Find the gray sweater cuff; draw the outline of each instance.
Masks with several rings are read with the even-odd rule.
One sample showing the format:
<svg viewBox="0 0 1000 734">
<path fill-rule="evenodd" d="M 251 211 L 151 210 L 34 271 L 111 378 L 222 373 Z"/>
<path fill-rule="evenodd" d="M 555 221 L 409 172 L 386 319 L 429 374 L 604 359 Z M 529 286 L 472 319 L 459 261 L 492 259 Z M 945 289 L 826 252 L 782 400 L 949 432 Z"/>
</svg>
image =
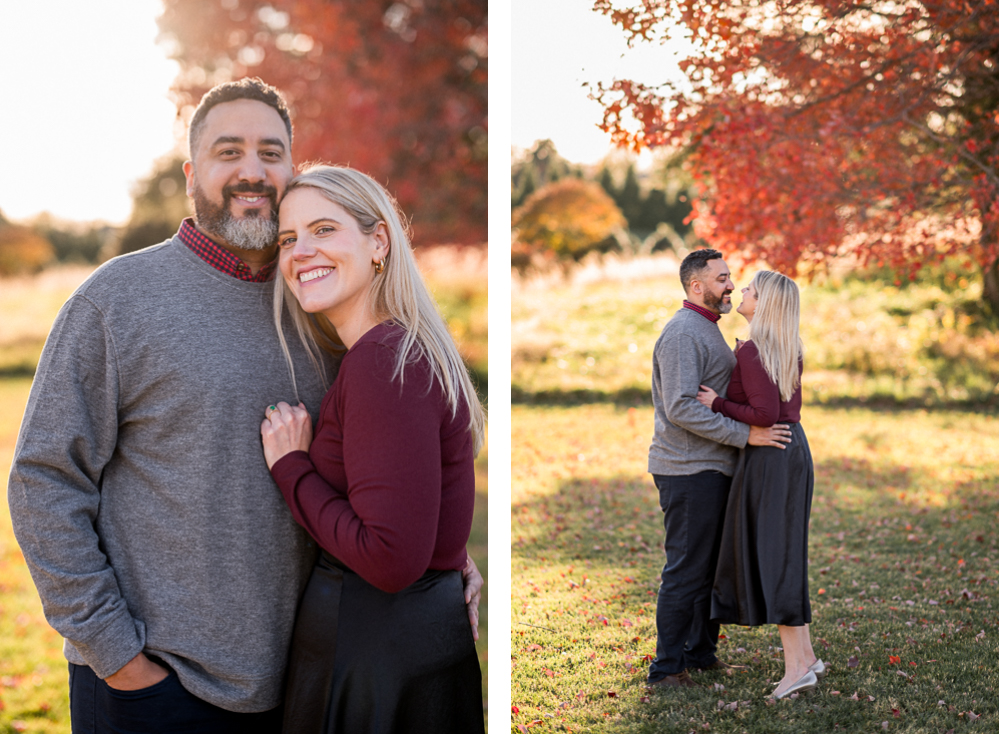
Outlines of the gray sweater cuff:
<svg viewBox="0 0 1000 734">
<path fill-rule="evenodd" d="M 103 679 L 117 672 L 140 653 L 144 647 L 144 642 L 141 638 L 136 623 L 130 616 L 123 614 L 117 616 L 97 635 L 85 642 L 77 640 L 69 641 L 99 678 Z"/>
</svg>

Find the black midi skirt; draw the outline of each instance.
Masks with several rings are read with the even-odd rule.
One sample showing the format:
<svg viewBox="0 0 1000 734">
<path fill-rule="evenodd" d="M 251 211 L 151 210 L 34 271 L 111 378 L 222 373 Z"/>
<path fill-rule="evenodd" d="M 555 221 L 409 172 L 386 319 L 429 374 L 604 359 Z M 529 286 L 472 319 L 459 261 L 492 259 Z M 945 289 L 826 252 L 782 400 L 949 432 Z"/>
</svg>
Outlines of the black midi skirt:
<svg viewBox="0 0 1000 734">
<path fill-rule="evenodd" d="M 481 673 L 465 605 L 462 579 L 459 571 L 428 571 L 419 580 L 396 595 L 380 591 L 324 551 L 314 569 L 299 608 L 290 656 L 285 698 L 283 732 L 287 734 L 317 734 L 476 733 L 484 731 Z"/>
<path fill-rule="evenodd" d="M 751 626 L 766 624 L 801 626 L 811 621 L 807 574 L 808 528 L 813 490 L 813 463 L 807 439 L 801 424 L 791 424 L 791 443 L 784 449 L 748 446 L 741 452 L 730 490 L 712 595 L 711 618 L 718 623 Z"/>
</svg>

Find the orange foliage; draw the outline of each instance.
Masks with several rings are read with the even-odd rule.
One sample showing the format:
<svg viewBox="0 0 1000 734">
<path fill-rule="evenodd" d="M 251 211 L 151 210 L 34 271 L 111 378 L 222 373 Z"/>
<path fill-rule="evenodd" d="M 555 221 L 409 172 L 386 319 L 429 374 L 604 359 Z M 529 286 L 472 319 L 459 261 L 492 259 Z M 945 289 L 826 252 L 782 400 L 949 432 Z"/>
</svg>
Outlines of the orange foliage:
<svg viewBox="0 0 1000 734">
<path fill-rule="evenodd" d="M 512 227 L 515 231 L 512 247 L 512 264 L 523 269 L 534 256 L 578 260 L 590 251 L 610 249 L 617 244 L 616 237 L 626 224 L 625 218 L 610 196 L 596 183 L 573 178 L 565 178 L 545 186 L 532 194 L 512 215 Z"/>
<path fill-rule="evenodd" d="M 48 240 L 26 227 L 0 225 L 0 276 L 6 276 L 36 272 L 53 260 L 55 256 L 54 249 Z"/>
<path fill-rule="evenodd" d="M 914 272 L 924 263 L 963 250 L 983 268 L 997 268 L 998 17 L 996 1 L 924 0 L 919 3 L 860 4 L 844 0 L 733 0 L 632 0 L 634 8 L 597 0 L 594 7 L 620 25 L 630 40 L 657 40 L 689 31 L 700 51 L 681 64 L 690 86 L 651 87 L 625 80 L 596 88 L 594 95 L 605 107 L 603 126 L 619 145 L 634 148 L 668 146 L 688 151 L 688 164 L 701 182 L 703 197 L 693 214 L 698 233 L 717 248 L 793 272 L 800 261 L 820 263 L 846 251 L 865 261 Z M 958 232 L 943 243 L 934 232 L 945 223 Z M 640 121 L 639 131 L 628 131 L 628 114 Z"/>
<path fill-rule="evenodd" d="M 163 37 L 170 41 L 182 71 L 173 88 L 181 105 L 195 105 L 205 91 L 218 82 L 256 75 L 283 91 L 292 108 L 295 127 L 294 154 L 297 162 L 317 160 L 350 165 L 372 175 L 396 196 L 405 212 L 412 217 L 417 242 L 480 243 L 486 239 L 487 33 L 486 3 L 478 0 L 424 0 L 418 4 L 375 0 L 164 0 L 165 11 L 159 22 Z"/>
</svg>

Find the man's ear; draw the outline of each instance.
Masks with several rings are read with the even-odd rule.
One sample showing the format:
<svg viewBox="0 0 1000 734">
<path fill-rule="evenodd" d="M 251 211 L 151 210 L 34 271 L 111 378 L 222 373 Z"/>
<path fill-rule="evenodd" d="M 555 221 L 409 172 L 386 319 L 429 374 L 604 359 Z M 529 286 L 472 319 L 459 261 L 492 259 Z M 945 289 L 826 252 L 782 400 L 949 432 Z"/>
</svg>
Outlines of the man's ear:
<svg viewBox="0 0 1000 734">
<path fill-rule="evenodd" d="M 186 180 L 186 193 L 188 197 L 193 197 L 193 179 L 194 165 L 192 161 L 188 159 L 183 165 L 183 170 Z"/>
</svg>

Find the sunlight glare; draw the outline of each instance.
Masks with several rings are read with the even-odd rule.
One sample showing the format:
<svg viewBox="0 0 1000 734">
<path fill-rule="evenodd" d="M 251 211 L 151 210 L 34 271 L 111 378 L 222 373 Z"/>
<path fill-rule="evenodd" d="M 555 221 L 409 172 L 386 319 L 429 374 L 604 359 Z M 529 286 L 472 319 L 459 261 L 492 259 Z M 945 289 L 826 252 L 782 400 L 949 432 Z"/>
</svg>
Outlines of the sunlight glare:
<svg viewBox="0 0 1000 734">
<path fill-rule="evenodd" d="M 155 160 L 174 149 L 176 108 L 166 94 L 179 69 L 154 42 L 158 31 L 154 20 L 162 11 L 160 0 L 98 0 L 84 3 L 73 0 L 49 0 L 30 3 L 5 3 L 0 13 L 0 82 L 7 101 L 0 115 L 0 134 L 8 143 L 7 157 L 0 171 L 0 210 L 8 219 L 27 219 L 45 210 L 62 219 L 119 223 L 127 219 L 131 208 L 130 191 L 135 182 L 150 173 Z"/>
</svg>

